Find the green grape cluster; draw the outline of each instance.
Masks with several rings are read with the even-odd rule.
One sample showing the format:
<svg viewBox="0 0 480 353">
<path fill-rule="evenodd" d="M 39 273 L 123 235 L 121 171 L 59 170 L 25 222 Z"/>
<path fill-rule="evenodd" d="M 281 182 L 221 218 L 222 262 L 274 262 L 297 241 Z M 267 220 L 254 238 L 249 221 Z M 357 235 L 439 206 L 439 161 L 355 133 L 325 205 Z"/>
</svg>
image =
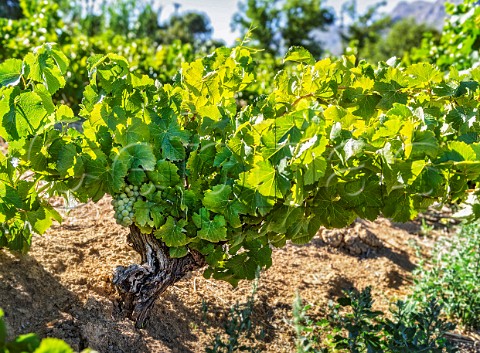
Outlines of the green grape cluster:
<svg viewBox="0 0 480 353">
<path fill-rule="evenodd" d="M 115 211 L 115 217 L 117 224 L 119 224 L 127 227 L 133 224 L 134 220 L 135 220 L 134 215 L 133 206 L 136 201 L 141 198 L 138 186 L 135 186 L 126 184 L 123 189 L 120 193 L 115 195 L 111 203 Z"/>
</svg>

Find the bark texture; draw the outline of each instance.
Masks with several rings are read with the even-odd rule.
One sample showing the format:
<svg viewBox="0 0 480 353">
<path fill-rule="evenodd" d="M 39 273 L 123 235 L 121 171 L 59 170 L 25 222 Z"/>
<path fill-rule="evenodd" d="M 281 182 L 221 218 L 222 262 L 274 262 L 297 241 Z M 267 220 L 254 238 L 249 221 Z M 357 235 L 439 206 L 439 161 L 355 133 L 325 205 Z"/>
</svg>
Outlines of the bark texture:
<svg viewBox="0 0 480 353">
<path fill-rule="evenodd" d="M 192 251 L 186 256 L 182 258 L 170 258 L 168 248 L 151 234 L 142 234 L 136 226 L 130 226 L 130 233 L 127 238 L 132 247 L 141 255 L 142 260 L 142 264 L 134 264 L 127 267 L 120 266 L 116 268 L 113 281 L 120 296 L 117 306 L 120 315 L 133 319 L 137 328 L 143 327 L 148 316 L 150 310 L 156 299 L 170 286 L 178 281 L 188 273 L 204 266 L 205 262 L 204 257 L 197 252 Z"/>
</svg>

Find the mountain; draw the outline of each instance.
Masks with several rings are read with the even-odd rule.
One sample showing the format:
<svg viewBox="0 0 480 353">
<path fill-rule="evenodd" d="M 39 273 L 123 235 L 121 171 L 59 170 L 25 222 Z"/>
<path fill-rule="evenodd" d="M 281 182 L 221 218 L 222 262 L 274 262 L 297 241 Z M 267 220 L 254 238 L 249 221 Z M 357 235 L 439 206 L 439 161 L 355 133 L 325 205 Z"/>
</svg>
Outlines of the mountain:
<svg viewBox="0 0 480 353">
<path fill-rule="evenodd" d="M 446 18 L 445 5 L 446 2 L 457 4 L 464 2 L 461 0 L 440 0 L 432 1 L 419 0 L 409 2 L 405 1 L 399 2 L 395 8 L 388 14 L 394 22 L 407 18 L 413 18 L 418 23 L 425 23 L 441 31 L 443 27 L 445 16 Z M 314 34 L 326 49 L 334 55 L 338 55 L 342 53 L 342 47 L 340 33 L 340 29 L 338 25 L 331 25 L 325 33 L 319 31 Z"/>
<path fill-rule="evenodd" d="M 463 0 L 438 0 L 434 2 L 424 1 L 423 0 L 410 2 L 403 1 L 397 4 L 390 14 L 389 14 L 393 21 L 397 21 L 406 18 L 413 18 L 418 23 L 425 23 L 441 31 L 443 27 L 445 16 L 446 18 L 445 4 L 447 2 L 458 4 L 463 2 Z"/>
</svg>

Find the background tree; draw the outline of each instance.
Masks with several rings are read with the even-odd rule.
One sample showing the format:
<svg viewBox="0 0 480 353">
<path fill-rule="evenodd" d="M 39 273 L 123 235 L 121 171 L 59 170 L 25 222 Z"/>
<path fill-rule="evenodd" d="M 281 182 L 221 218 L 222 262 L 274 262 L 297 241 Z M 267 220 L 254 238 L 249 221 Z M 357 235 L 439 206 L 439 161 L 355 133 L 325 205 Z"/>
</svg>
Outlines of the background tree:
<svg viewBox="0 0 480 353">
<path fill-rule="evenodd" d="M 353 48 L 359 58 L 364 58 L 365 48 L 368 48 L 380 41 L 385 32 L 392 24 L 391 19 L 387 16 L 380 13 L 379 9 L 386 4 L 386 1 L 380 2 L 367 8 L 366 12 L 362 14 L 358 12 L 356 0 L 352 0 L 342 5 L 341 16 L 341 37 L 345 48 Z"/>
<path fill-rule="evenodd" d="M 423 23 L 419 24 L 412 18 L 406 18 L 393 24 L 387 35 L 382 37 L 376 43 L 369 43 L 363 48 L 362 57 L 363 58 L 371 62 L 385 61 L 394 56 L 400 59 L 403 59 L 409 62 L 409 54 L 412 49 L 420 47 L 425 36 L 427 35 L 432 38 L 438 38 L 439 34 L 437 30 Z"/>
<path fill-rule="evenodd" d="M 186 13 L 175 14 L 169 18 L 167 22 L 162 27 L 159 33 L 159 42 L 166 44 L 170 44 L 176 40 L 179 40 L 183 43 L 188 43 L 193 44 L 195 48 L 211 41 L 212 37 L 213 29 L 211 25 L 210 20 L 206 14 L 198 12 L 184 12 Z"/>
<path fill-rule="evenodd" d="M 425 36 L 435 39 L 439 37 L 438 31 L 429 25 L 422 23 L 418 23 L 412 18 L 406 18 L 399 21 L 393 22 L 390 17 L 378 11 L 379 9 L 387 3 L 384 1 L 369 7 L 366 12 L 362 14 L 358 13 L 356 0 L 351 0 L 342 6 L 341 19 L 341 36 L 345 50 L 350 49 L 357 55 L 359 60 L 364 59 L 370 62 L 384 61 L 394 56 L 409 61 L 409 54 L 413 49 L 421 46 Z"/>
<path fill-rule="evenodd" d="M 280 45 L 278 36 L 275 35 L 275 31 L 279 25 L 279 10 L 276 5 L 277 1 L 263 0 L 248 0 L 245 2 L 240 2 L 238 6 L 240 10 L 234 14 L 232 21 L 232 29 L 239 29 L 241 36 L 245 36 L 252 27 L 256 28 L 251 34 L 251 38 L 254 40 L 255 44 L 271 53 L 276 53 L 278 50 Z"/>
<path fill-rule="evenodd" d="M 323 53 L 323 49 L 319 40 L 315 38 L 315 30 L 323 31 L 334 22 L 334 14 L 333 10 L 324 6 L 322 0 L 288 0 L 284 1 L 274 0 L 247 0 L 239 4 L 239 11 L 233 17 L 232 27 L 239 30 L 243 37 L 251 28 L 255 28 L 251 35 L 251 37 L 258 46 L 274 55 L 284 52 L 287 47 L 299 45 L 305 47 L 317 58 Z"/>
<path fill-rule="evenodd" d="M 149 3 L 146 4 L 138 18 L 134 26 L 136 34 L 140 38 L 149 38 L 156 34 L 159 29 L 159 19 L 162 11 L 162 7 L 155 8 L 153 4 Z"/>
<path fill-rule="evenodd" d="M 72 18 L 72 22 L 77 23 L 82 33 L 86 33 L 90 36 L 100 36 L 107 31 L 114 35 L 118 35 L 130 39 L 144 39 L 152 41 L 152 45 L 171 44 L 176 41 L 186 44 L 191 44 L 196 48 L 211 42 L 213 30 L 210 20 L 206 14 L 192 11 L 186 12 L 179 12 L 179 5 L 175 6 L 175 13 L 161 23 L 160 19 L 163 8 L 151 0 L 102 0 L 99 10 L 91 0 L 76 0 L 69 3 L 62 3 L 61 9 L 68 17 Z"/>
<path fill-rule="evenodd" d="M 19 0 L 4 0 L 0 2 L 0 18 L 2 18 L 17 19 L 22 17 L 22 11 L 21 9 Z"/>
</svg>

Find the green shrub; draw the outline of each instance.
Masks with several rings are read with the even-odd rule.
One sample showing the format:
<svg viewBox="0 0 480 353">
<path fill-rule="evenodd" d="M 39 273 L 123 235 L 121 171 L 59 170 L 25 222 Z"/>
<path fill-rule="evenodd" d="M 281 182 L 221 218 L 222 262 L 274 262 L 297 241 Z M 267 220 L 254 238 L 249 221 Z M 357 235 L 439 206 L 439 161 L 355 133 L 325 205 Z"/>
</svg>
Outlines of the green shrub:
<svg viewBox="0 0 480 353">
<path fill-rule="evenodd" d="M 337 352 L 366 353 L 383 352 L 387 353 L 422 352 L 438 353 L 443 352 L 453 352 L 457 350 L 445 339 L 444 334 L 454 328 L 453 324 L 447 322 L 440 318 L 441 306 L 434 300 L 418 306 L 411 302 L 407 303 L 400 301 L 396 303 L 389 318 L 383 312 L 371 310 L 373 302 L 370 288 L 368 287 L 362 291 L 345 291 L 346 297 L 339 299 L 337 304 L 330 304 L 329 315 L 324 319 L 314 323 L 306 314 L 310 306 L 301 307 L 301 301 L 298 297 L 294 304 L 294 325 L 297 335 L 297 353 L 327 353 L 333 350 Z"/>
<path fill-rule="evenodd" d="M 419 352 L 455 352 L 456 350 L 447 340 L 444 335 L 455 328 L 455 325 L 440 318 L 442 311 L 442 306 L 434 299 L 420 305 L 413 302 L 406 302 L 398 301 L 395 307 L 392 311 L 393 319 L 385 319 L 383 328 L 386 338 L 385 343 L 387 352 L 398 353 L 411 352 L 409 353 Z"/>
<path fill-rule="evenodd" d="M 480 223 L 473 223 L 463 226 L 459 232 L 450 238 L 443 238 L 436 245 L 433 251 L 431 264 L 421 263 L 420 267 L 414 274 L 415 287 L 413 296 L 413 300 L 425 303 L 431 297 L 436 298 L 443 306 L 446 314 L 453 319 L 458 319 L 460 323 L 468 327 L 480 328 Z"/>
</svg>

